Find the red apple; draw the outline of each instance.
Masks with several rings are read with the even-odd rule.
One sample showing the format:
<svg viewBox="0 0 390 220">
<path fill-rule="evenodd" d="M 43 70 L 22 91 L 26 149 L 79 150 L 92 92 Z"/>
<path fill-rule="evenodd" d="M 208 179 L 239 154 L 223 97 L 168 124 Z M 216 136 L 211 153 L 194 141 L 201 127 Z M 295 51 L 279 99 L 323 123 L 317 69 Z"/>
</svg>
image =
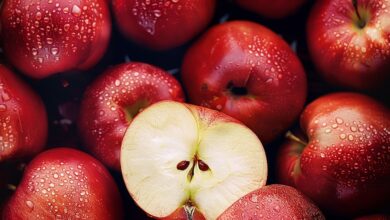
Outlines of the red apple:
<svg viewBox="0 0 390 220">
<path fill-rule="evenodd" d="M 346 216 L 354 216 L 374 211 L 390 203 L 390 111 L 378 102 L 366 96 L 352 93 L 334 93 L 319 98 L 307 106 L 301 117 L 301 125 L 303 132 L 307 135 L 308 141 L 289 134 L 289 140 L 282 146 L 278 160 L 278 173 L 282 183 L 294 186 L 307 195 L 323 209 L 335 215 Z"/>
<path fill-rule="evenodd" d="M 312 11 L 308 21 L 308 44 L 313 61 L 319 71 L 325 79 L 331 83 L 341 86 L 350 87 L 356 89 L 376 89 L 387 83 L 390 78 L 389 69 L 390 71 L 390 1 L 386 0 L 318 0 Z"/>
<path fill-rule="evenodd" d="M 1 19 L 3 43 L 5 53 L 10 62 L 23 72 L 28 75 L 35 78 L 43 78 L 61 72 L 77 69 L 85 70 L 91 67 L 97 63 L 103 55 L 108 45 L 111 29 L 111 23 L 108 5 L 106 0 L 50 0 L 46 1 L 36 0 L 8 0 L 3 2 L 0 19 Z"/>
<path fill-rule="evenodd" d="M 263 0 L 236 0 L 237 4 L 246 9 L 268 18 L 278 19 L 283 18 L 292 14 L 298 10 L 306 1 L 307 0 L 275 0 L 271 1 Z"/>
<path fill-rule="evenodd" d="M 193 103 L 221 111 L 241 121 L 255 132 L 263 143 L 268 143 L 289 127 L 300 113 L 305 102 L 306 94 L 306 78 L 304 70 L 298 58 L 284 41 L 278 36 L 267 28 L 255 23 L 244 21 L 234 21 L 215 26 L 190 48 L 185 57 L 182 69 L 182 78 L 190 100 Z"/>
<path fill-rule="evenodd" d="M 162 101 L 147 108 L 136 117 L 130 125 L 126 132 L 122 142 L 121 161 L 122 173 L 127 189 L 134 200 L 147 214 L 156 218 L 181 219 L 215 219 L 225 210 L 240 198 L 248 193 L 265 185 L 267 177 L 267 165 L 266 156 L 262 144 L 256 135 L 248 128 L 235 119 L 217 111 L 197 106 L 171 101 Z"/>
<path fill-rule="evenodd" d="M 24 159 L 33 156 L 43 150 L 46 142 L 48 130 L 48 125 L 45 107 L 39 96 L 26 84 L 17 77 L 14 73 L 7 69 L 4 65 L 0 65 L 0 162 L 8 160 Z"/>
<path fill-rule="evenodd" d="M 267 219 L 271 220 L 276 219 L 326 219 L 316 205 L 300 192 L 291 187 L 283 185 L 269 185 L 251 192 L 237 201 L 225 211 L 222 215 L 218 217 L 218 220 L 245 219 Z"/>
<path fill-rule="evenodd" d="M 3 219 L 11 220 L 14 219 L 122 219 L 122 207 L 120 195 L 117 187 L 113 179 L 101 163 L 85 153 L 76 150 L 64 148 L 57 148 L 41 153 L 27 166 L 22 180 L 16 191 L 6 206 L 3 213 Z"/>
<path fill-rule="evenodd" d="M 169 1 L 153 0 L 144 1 L 136 0 L 113 0 L 113 8 L 119 28 L 127 37 L 135 42 L 154 50 L 167 50 L 181 45 L 187 42 L 204 29 L 211 20 L 213 15 L 216 2 L 215 0 L 173 0 Z"/>
<path fill-rule="evenodd" d="M 163 100 L 169 100 L 184 101 L 184 97 L 182 89 L 178 81 L 168 73 L 156 67 L 147 64 L 134 62 L 126 64 L 119 65 L 108 70 L 91 85 L 85 93 L 81 107 L 79 122 L 79 130 L 86 146 L 92 153 L 95 156 L 106 165 L 120 172 L 120 149 L 123 137 L 128 126 L 136 114 L 151 104 Z"/>
</svg>

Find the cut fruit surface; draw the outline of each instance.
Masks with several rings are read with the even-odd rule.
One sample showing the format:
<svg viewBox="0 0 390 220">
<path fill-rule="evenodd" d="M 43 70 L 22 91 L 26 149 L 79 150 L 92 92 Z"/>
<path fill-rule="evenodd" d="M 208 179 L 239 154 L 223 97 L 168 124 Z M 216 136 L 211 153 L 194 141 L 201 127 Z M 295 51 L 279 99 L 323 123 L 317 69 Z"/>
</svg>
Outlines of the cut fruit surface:
<svg viewBox="0 0 390 220">
<path fill-rule="evenodd" d="M 260 141 L 252 131 L 234 119 L 219 112 L 201 107 L 169 101 L 165 101 L 153 105 L 142 112 L 136 117 L 126 132 L 122 145 L 121 164 L 123 176 L 128 190 L 135 201 L 144 211 L 153 216 L 159 218 L 167 217 L 179 208 L 186 206 L 195 208 L 208 219 L 215 219 L 226 209 L 242 196 L 265 185 L 267 176 L 267 163 L 263 147 Z"/>
</svg>

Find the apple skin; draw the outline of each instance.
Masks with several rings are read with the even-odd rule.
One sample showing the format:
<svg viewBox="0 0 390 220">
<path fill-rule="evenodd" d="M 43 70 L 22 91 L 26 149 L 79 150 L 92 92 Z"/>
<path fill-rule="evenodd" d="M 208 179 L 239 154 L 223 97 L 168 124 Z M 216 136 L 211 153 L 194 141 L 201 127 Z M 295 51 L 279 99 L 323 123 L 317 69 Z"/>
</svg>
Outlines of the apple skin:
<svg viewBox="0 0 390 220">
<path fill-rule="evenodd" d="M 306 1 L 307 0 L 293 0 L 295 1 L 287 0 L 275 0 L 271 1 L 263 0 L 236 0 L 237 4 L 243 8 L 256 13 L 262 16 L 273 19 L 280 19 L 290 15 L 297 11 Z"/>
<path fill-rule="evenodd" d="M 91 67 L 97 63 L 103 55 L 106 50 L 111 33 L 111 20 L 109 12 L 109 8 L 106 0 L 55 0 L 51 1 L 31 0 L 9 0 L 3 2 L 1 13 L 1 24 L 3 32 L 3 38 L 4 52 L 11 63 L 28 76 L 40 79 L 60 72 L 64 72 L 77 69 L 85 70 Z"/>
<path fill-rule="evenodd" d="M 347 87 L 359 90 L 366 90 L 377 89 L 383 86 L 390 78 L 389 72 L 390 68 L 390 14 L 388 11 L 390 7 L 390 2 L 385 0 L 376 0 L 374 1 L 362 0 L 357 1 L 357 5 L 361 21 L 365 23 L 364 27 L 360 27 L 359 20 L 352 0 L 319 0 L 314 7 L 308 20 L 307 33 L 307 38 L 308 46 L 312 59 L 320 74 L 330 83 L 343 87 Z"/>
<path fill-rule="evenodd" d="M 152 0 L 148 1 L 132 0 L 113 0 L 113 10 L 116 17 L 117 24 L 124 35 L 135 42 L 153 50 L 166 50 L 171 49 L 186 43 L 206 27 L 213 17 L 216 1 L 214 0 L 182 0 L 168 1 Z"/>
<path fill-rule="evenodd" d="M 277 184 L 265 186 L 246 195 L 236 202 L 230 207 L 220 216 L 219 215 L 218 220 L 243 219 L 315 219 L 319 220 L 321 219 L 325 220 L 325 218 L 318 207 L 304 195 L 293 187 Z"/>
<path fill-rule="evenodd" d="M 66 148 L 56 148 L 42 153 L 32 160 L 28 166 L 27 166 L 20 184 L 17 188 L 15 193 L 6 205 L 3 214 L 3 219 L 51 219 L 60 217 L 64 219 L 123 219 L 122 203 L 119 192 L 114 180 L 104 166 L 98 161 L 87 154 L 77 150 Z"/>
<path fill-rule="evenodd" d="M 108 70 L 99 77 L 85 92 L 81 106 L 79 121 L 79 130 L 87 149 L 97 158 L 109 167 L 120 172 L 120 151 L 122 140 L 126 130 L 132 119 L 139 111 L 156 102 L 166 100 L 184 101 L 184 94 L 180 84 L 173 76 L 161 69 L 147 64 L 135 62 L 116 66 Z M 129 109 L 134 106 L 133 112 L 129 114 Z"/>
<path fill-rule="evenodd" d="M 306 76 L 303 68 L 297 57 L 285 42 L 278 36 L 267 28 L 255 23 L 244 21 L 232 21 L 214 27 L 201 37 L 189 50 L 186 54 L 182 68 L 182 79 L 189 98 L 192 103 L 221 111 L 241 121 L 255 132 L 263 143 L 268 143 L 277 137 L 282 132 L 289 127 L 298 116 L 303 108 L 306 99 L 307 87 Z M 234 94 L 232 87 L 241 90 L 245 87 L 246 94 Z"/>
<path fill-rule="evenodd" d="M 0 124 L 2 125 L 0 128 L 0 163 L 8 160 L 27 159 L 42 151 L 46 143 L 48 131 L 48 125 L 47 116 L 44 104 L 38 95 L 33 90 L 6 67 L 0 64 Z"/>
<path fill-rule="evenodd" d="M 390 140 L 390 114 L 389 109 L 367 96 L 355 93 L 333 93 L 319 98 L 307 106 L 301 116 L 301 128 L 308 138 L 307 146 L 303 141 L 295 141 L 291 137 L 281 148 L 278 158 L 278 175 L 281 183 L 294 186 L 312 199 L 323 210 L 338 216 L 355 216 L 372 212 L 389 203 L 390 195 Z"/>
</svg>

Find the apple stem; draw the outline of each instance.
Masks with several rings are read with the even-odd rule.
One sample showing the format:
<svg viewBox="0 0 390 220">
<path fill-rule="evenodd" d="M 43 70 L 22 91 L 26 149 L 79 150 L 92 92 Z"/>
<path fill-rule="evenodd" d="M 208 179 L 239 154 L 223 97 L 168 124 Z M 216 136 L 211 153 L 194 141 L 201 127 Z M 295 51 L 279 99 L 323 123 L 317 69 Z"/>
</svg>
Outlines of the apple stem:
<svg viewBox="0 0 390 220">
<path fill-rule="evenodd" d="M 362 18 L 359 12 L 358 5 L 358 0 L 352 0 L 353 5 L 357 15 L 358 19 L 357 25 L 361 28 L 365 27 L 366 23 Z"/>
<path fill-rule="evenodd" d="M 188 204 L 184 206 L 184 209 L 186 213 L 187 219 L 188 220 L 193 220 L 194 213 L 195 211 L 195 207 L 191 205 L 188 205 Z"/>
<path fill-rule="evenodd" d="M 285 136 L 287 138 L 290 140 L 295 141 L 303 145 L 307 145 L 307 143 L 299 138 L 300 137 L 295 136 L 291 131 L 288 131 Z"/>
<path fill-rule="evenodd" d="M 12 184 L 7 184 L 7 189 L 11 191 L 16 191 L 16 186 Z"/>
</svg>

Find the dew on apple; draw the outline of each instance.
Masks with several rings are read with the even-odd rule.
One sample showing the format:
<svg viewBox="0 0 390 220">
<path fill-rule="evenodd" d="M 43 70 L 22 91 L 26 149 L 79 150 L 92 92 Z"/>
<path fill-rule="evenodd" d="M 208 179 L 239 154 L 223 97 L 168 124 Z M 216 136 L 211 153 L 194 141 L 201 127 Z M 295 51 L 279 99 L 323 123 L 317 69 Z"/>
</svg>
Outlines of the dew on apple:
<svg viewBox="0 0 390 220">
<path fill-rule="evenodd" d="M 28 200 L 26 202 L 27 207 L 30 209 L 31 212 L 34 208 L 34 203 L 32 201 Z"/>
</svg>

